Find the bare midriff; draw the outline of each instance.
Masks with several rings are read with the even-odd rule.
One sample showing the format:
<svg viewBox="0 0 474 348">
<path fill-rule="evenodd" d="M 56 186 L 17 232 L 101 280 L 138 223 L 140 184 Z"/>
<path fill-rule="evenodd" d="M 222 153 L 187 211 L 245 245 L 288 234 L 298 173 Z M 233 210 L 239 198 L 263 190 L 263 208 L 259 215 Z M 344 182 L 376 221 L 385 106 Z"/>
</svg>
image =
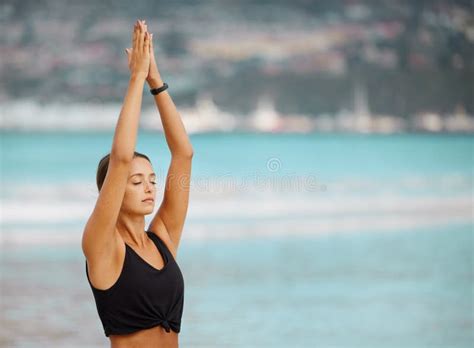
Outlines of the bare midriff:
<svg viewBox="0 0 474 348">
<path fill-rule="evenodd" d="M 154 348 L 158 347 L 169 348 L 178 348 L 178 334 L 171 329 L 170 332 L 166 332 L 165 328 L 160 325 L 147 329 L 141 330 L 130 334 L 120 335 L 108 335 L 111 343 L 111 348 Z"/>
</svg>

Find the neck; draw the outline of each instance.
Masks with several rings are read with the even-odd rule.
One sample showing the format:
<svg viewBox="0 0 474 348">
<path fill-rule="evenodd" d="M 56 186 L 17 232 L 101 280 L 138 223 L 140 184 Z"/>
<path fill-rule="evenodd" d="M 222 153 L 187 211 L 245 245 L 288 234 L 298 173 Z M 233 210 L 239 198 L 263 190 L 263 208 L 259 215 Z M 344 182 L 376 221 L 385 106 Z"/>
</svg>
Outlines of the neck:
<svg viewBox="0 0 474 348">
<path fill-rule="evenodd" d="M 117 222 L 117 229 L 121 236 L 124 241 L 128 244 L 140 248 L 146 245 L 147 239 L 145 232 L 145 223 L 144 216 L 142 215 L 134 217 L 130 216 L 120 216 Z"/>
</svg>

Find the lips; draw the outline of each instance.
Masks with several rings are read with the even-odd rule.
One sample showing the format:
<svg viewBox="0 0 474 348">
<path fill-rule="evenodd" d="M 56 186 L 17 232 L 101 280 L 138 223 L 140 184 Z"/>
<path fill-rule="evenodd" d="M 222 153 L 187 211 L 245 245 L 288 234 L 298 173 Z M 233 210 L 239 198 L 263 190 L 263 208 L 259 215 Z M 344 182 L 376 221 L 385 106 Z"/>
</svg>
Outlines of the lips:
<svg viewBox="0 0 474 348">
<path fill-rule="evenodd" d="M 154 199 L 150 198 L 148 199 L 146 199 L 141 202 L 154 202 Z"/>
</svg>

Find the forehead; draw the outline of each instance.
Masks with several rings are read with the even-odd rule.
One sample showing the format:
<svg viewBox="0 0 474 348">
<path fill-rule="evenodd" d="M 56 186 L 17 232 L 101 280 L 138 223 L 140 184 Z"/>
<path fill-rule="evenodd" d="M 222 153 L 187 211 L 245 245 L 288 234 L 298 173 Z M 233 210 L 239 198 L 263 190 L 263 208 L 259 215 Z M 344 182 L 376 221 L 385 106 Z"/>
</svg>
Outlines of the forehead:
<svg viewBox="0 0 474 348">
<path fill-rule="evenodd" d="M 131 164 L 130 171 L 130 177 L 134 174 L 141 173 L 147 176 L 152 173 L 154 172 L 151 163 L 147 160 L 143 158 L 137 157 L 135 158 L 134 158 Z"/>
</svg>

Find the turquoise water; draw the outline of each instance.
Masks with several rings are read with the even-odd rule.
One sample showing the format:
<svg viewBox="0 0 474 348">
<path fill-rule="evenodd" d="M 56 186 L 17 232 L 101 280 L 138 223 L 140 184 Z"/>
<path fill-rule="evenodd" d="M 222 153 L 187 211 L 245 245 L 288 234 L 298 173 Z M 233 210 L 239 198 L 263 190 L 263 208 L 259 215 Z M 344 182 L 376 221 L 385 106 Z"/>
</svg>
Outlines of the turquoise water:
<svg viewBox="0 0 474 348">
<path fill-rule="evenodd" d="M 185 303 L 180 341 L 182 347 L 437 347 L 470 347 L 473 341 L 473 241 L 472 226 L 453 226 L 449 228 L 437 228 L 363 234 L 331 235 L 315 238 L 295 238 L 251 239 L 243 241 L 208 241 L 183 243 L 178 260 L 185 277 Z M 16 346 L 68 346 L 107 347 L 83 273 L 83 257 L 76 247 L 44 247 L 9 249 L 3 256 L 3 284 L 6 295 L 4 317 L 15 336 Z"/>
<path fill-rule="evenodd" d="M 185 278 L 185 304 L 180 341 L 182 347 L 468 347 L 474 342 L 473 294 L 473 138 L 463 135 L 389 135 L 305 134 L 192 134 L 191 139 L 195 153 L 192 172 L 193 181 L 189 211 L 178 256 L 178 262 Z M 0 343 L 8 347 L 103 347 L 107 346 L 86 279 L 80 241 L 83 226 L 96 201 L 95 175 L 98 159 L 110 150 L 112 133 L 3 133 L 1 137 L 2 207 L 1 265 L 2 307 Z M 163 182 L 170 157 L 162 134 L 141 132 L 136 149 L 150 156 L 156 171 Z M 238 189 L 225 187 L 220 179 L 224 178 L 239 181 L 252 176 L 268 179 L 315 179 L 317 184 L 284 190 L 278 184 L 263 191 L 251 180 Z M 215 187 L 202 186 L 200 180 Z"/>
<path fill-rule="evenodd" d="M 322 180 L 357 177 L 390 179 L 404 175 L 417 174 L 434 175 L 450 173 L 465 173 L 473 175 L 473 141 L 470 135 L 408 134 L 379 135 L 341 134 L 267 134 L 239 133 L 225 134 L 216 133 L 190 135 L 195 153 L 195 159 L 193 165 L 193 175 L 221 175 L 227 173 L 241 177 L 253 171 L 265 171 L 267 159 L 275 157 L 281 161 L 281 173 L 301 172 L 306 173 L 310 172 L 318 174 Z M 2 140 L 2 158 L 2 163 L 9 164 L 2 168 L 2 174 L 11 180 L 33 178 L 39 182 L 50 181 L 69 181 L 94 177 L 98 159 L 110 151 L 113 133 L 2 133 Z M 163 134 L 140 131 L 136 150 L 148 155 L 155 166 L 165 169 L 170 157 Z"/>
</svg>

